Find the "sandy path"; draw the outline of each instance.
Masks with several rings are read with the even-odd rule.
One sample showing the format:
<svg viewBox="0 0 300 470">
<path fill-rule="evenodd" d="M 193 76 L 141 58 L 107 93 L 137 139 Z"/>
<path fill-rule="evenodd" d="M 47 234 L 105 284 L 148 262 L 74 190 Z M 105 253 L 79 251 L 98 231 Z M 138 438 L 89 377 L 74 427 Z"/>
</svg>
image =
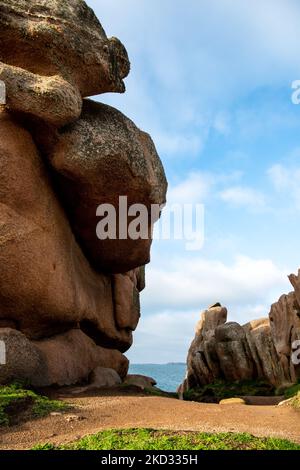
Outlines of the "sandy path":
<svg viewBox="0 0 300 470">
<path fill-rule="evenodd" d="M 203 404 L 192 402 L 185 402 L 169 398 L 137 396 L 94 396 L 86 397 L 67 398 L 68 402 L 74 404 L 76 408 L 70 412 L 56 416 L 52 416 L 9 428 L 0 430 L 0 449 L 24 449 L 32 447 L 36 443 L 48 442 L 57 443 L 69 442 L 84 436 L 104 429 L 113 428 L 145 427 L 176 430 L 194 430 L 208 432 L 248 432 L 257 436 L 272 436 L 286 438 L 300 443 L 300 413 L 289 407 Z M 74 421 L 68 421 L 68 415 L 77 415 L 78 419 Z"/>
</svg>

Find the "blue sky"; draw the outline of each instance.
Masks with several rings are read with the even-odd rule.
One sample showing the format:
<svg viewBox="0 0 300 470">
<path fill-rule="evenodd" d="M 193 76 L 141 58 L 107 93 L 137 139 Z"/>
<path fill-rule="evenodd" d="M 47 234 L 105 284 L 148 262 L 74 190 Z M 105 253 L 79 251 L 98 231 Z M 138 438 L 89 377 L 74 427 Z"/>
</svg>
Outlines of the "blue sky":
<svg viewBox="0 0 300 470">
<path fill-rule="evenodd" d="M 200 252 L 186 252 L 184 242 L 154 241 L 151 264 L 147 268 L 147 287 L 142 296 L 142 318 L 135 335 L 134 345 L 127 355 L 134 362 L 157 362 L 184 361 L 200 311 L 218 300 L 228 307 L 230 320 L 243 322 L 268 315 L 270 305 L 283 293 L 292 290 L 286 276 L 300 267 L 299 239 L 300 227 L 300 107 L 291 103 L 292 82 L 300 78 L 300 3 L 296 0 L 136 0 L 88 0 L 88 4 L 94 9 L 108 35 L 119 37 L 127 48 L 132 66 L 131 73 L 126 81 L 127 91 L 125 95 L 102 94 L 98 99 L 120 109 L 140 127 L 152 135 L 164 165 L 169 183 L 169 201 L 205 203 L 205 244 Z"/>
</svg>

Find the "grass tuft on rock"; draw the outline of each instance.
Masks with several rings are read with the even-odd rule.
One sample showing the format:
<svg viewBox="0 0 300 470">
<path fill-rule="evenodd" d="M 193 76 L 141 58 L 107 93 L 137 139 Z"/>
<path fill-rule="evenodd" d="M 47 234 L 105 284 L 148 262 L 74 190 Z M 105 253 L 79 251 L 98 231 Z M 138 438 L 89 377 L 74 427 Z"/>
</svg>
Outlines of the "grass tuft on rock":
<svg viewBox="0 0 300 470">
<path fill-rule="evenodd" d="M 17 423 L 28 419 L 32 419 L 45 416 L 54 411 L 64 411 L 69 407 L 65 403 L 57 400 L 51 400 L 48 398 L 38 394 L 32 390 L 26 388 L 21 384 L 15 383 L 10 385 L 0 386 L 0 426 L 16 424 Z"/>
<path fill-rule="evenodd" d="M 193 432 L 179 432 L 148 429 L 128 429 L 126 430 L 109 430 L 100 432 L 94 435 L 87 436 L 73 443 L 56 447 L 52 444 L 48 443 L 35 446 L 32 450 L 300 450 L 300 445 L 283 439 L 271 438 L 261 438 L 255 437 L 249 434 L 221 433 L 214 434 Z"/>
</svg>

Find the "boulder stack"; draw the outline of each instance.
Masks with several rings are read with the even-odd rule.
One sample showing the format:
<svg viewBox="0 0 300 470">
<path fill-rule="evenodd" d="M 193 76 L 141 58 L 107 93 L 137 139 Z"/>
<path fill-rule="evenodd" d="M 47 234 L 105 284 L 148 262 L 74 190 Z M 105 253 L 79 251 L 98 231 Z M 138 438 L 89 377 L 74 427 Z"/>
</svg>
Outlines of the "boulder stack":
<svg viewBox="0 0 300 470">
<path fill-rule="evenodd" d="M 98 239 L 96 229 L 101 218 L 96 210 L 102 204 L 113 204 L 118 217 L 120 196 L 127 196 L 128 205 L 143 204 L 148 210 L 152 204 L 165 204 L 167 184 L 163 168 L 150 136 L 137 128 L 132 121 L 114 108 L 84 98 L 106 92 L 125 92 L 124 78 L 129 74 L 130 65 L 126 49 L 117 38 L 109 39 L 94 13 L 83 0 L 0 0 L 0 80 L 6 84 L 6 106 L 0 106 L 0 338 L 6 349 L 5 364 L 0 363 L 0 384 L 19 378 L 38 386 L 71 384 L 86 380 L 95 368 L 113 369 L 124 379 L 129 364 L 123 353 L 132 345 L 132 333 L 137 326 L 140 315 L 139 293 L 144 287 L 144 264 L 149 263 L 153 218 L 147 219 L 146 231 L 148 236 L 134 240 L 118 236 L 114 239 Z"/>
</svg>

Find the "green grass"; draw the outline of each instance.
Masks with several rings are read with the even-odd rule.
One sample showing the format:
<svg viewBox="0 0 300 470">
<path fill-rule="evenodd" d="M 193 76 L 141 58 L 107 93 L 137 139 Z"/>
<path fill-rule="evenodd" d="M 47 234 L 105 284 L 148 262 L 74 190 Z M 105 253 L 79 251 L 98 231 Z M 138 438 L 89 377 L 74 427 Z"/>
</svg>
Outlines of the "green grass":
<svg viewBox="0 0 300 470">
<path fill-rule="evenodd" d="M 298 383 L 288 388 L 284 391 L 285 398 L 288 399 L 293 397 L 297 395 L 300 391 L 300 381 L 298 381 Z"/>
<path fill-rule="evenodd" d="M 29 419 L 41 417 L 45 416 L 51 412 L 56 411 L 64 411 L 68 406 L 63 402 L 55 400 L 51 400 L 46 397 L 40 395 L 29 389 L 24 388 L 22 385 L 16 383 L 5 386 L 0 386 L 0 426 L 12 424 L 14 421 L 18 421 L 25 417 Z"/>
<path fill-rule="evenodd" d="M 191 401 L 215 401 L 217 402 L 223 399 L 245 396 L 271 396 L 275 394 L 275 388 L 271 385 L 262 381 L 243 381 L 230 383 L 222 380 L 218 380 L 210 384 L 192 389 L 184 393 L 184 399 Z"/>
<path fill-rule="evenodd" d="M 113 430 L 103 431 L 97 434 L 88 436 L 70 444 L 57 447 L 48 443 L 35 446 L 33 450 L 300 450 L 300 446 L 287 440 L 272 438 L 261 438 L 255 437 L 249 434 L 243 434 L 225 433 L 215 434 L 187 432 L 158 431 L 150 429 L 129 429 L 127 430 Z"/>
</svg>

